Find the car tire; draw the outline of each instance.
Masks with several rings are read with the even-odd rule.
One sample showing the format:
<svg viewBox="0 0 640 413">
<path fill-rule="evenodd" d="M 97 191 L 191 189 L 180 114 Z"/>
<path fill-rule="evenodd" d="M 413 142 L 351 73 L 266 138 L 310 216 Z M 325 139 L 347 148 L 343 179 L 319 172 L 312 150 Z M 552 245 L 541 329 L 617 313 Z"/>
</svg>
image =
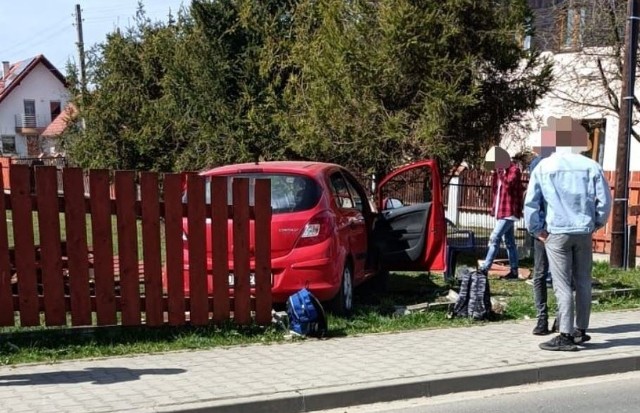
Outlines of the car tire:
<svg viewBox="0 0 640 413">
<path fill-rule="evenodd" d="M 329 306 L 330 311 L 336 315 L 345 316 L 349 315 L 352 311 L 353 307 L 353 275 L 350 263 L 348 261 L 344 266 L 340 282 L 340 289 L 334 298 L 330 301 Z"/>
</svg>

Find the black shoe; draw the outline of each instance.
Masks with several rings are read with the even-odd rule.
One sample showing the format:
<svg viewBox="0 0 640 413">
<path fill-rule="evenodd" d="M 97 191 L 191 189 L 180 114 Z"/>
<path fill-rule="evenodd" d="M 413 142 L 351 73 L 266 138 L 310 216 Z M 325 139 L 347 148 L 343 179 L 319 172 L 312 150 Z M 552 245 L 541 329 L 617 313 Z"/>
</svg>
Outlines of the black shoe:
<svg viewBox="0 0 640 413">
<path fill-rule="evenodd" d="M 548 328 L 548 323 L 547 319 L 540 318 L 537 320 L 537 324 L 532 333 L 534 335 L 546 335 L 550 334 L 550 330 Z"/>
<path fill-rule="evenodd" d="M 574 344 L 573 337 L 567 334 L 561 334 L 556 336 L 548 342 L 540 343 L 539 348 L 543 350 L 554 351 L 577 351 L 578 347 Z"/>
<path fill-rule="evenodd" d="M 519 278 L 518 273 L 516 272 L 511 271 L 506 275 L 500 278 L 503 280 L 518 280 Z"/>
<path fill-rule="evenodd" d="M 582 344 L 591 340 L 591 336 L 587 335 L 584 329 L 576 329 L 573 334 L 572 336 L 573 338 L 573 342 L 576 344 Z"/>
<path fill-rule="evenodd" d="M 550 332 L 554 333 L 558 333 L 559 331 L 559 324 L 557 316 L 554 320 L 552 327 L 550 331 Z"/>
</svg>

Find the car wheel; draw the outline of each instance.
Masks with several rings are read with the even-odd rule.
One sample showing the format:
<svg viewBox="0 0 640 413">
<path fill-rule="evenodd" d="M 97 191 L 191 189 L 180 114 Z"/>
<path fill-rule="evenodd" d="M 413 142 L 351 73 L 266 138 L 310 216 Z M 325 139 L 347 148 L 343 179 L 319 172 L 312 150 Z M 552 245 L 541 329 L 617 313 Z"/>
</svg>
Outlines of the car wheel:
<svg viewBox="0 0 640 413">
<path fill-rule="evenodd" d="M 341 285 L 339 291 L 330 303 L 330 310 L 337 315 L 348 315 L 351 313 L 353 306 L 353 278 L 350 264 L 347 262 L 344 267 L 341 279 Z"/>
</svg>

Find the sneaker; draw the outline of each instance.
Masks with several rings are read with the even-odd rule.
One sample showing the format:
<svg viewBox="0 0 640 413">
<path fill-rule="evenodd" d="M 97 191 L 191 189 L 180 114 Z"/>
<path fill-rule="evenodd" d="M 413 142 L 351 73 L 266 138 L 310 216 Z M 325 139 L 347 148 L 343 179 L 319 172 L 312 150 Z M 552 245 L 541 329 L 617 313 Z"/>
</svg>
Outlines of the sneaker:
<svg viewBox="0 0 640 413">
<path fill-rule="evenodd" d="M 510 271 L 508 274 L 500 278 L 503 280 L 518 280 L 519 278 L 518 273 L 513 271 Z"/>
<path fill-rule="evenodd" d="M 551 280 L 551 278 L 547 278 L 546 281 L 546 287 L 549 288 L 553 288 L 552 278 Z"/>
<path fill-rule="evenodd" d="M 565 334 L 559 334 L 552 339 L 547 342 L 541 343 L 539 346 L 540 349 L 550 351 L 576 351 L 579 349 L 575 344 L 571 335 Z"/>
<path fill-rule="evenodd" d="M 586 334 L 585 330 L 583 329 L 576 329 L 572 335 L 574 344 L 582 344 L 586 342 L 590 341 L 591 337 L 590 335 Z"/>
<path fill-rule="evenodd" d="M 558 318 L 555 318 L 551 329 L 550 332 L 554 333 L 558 333 L 559 331 L 559 325 Z"/>
<path fill-rule="evenodd" d="M 530 278 L 525 281 L 528 285 L 529 285 L 533 286 L 534 284 L 534 280 Z"/>
<path fill-rule="evenodd" d="M 532 334 L 535 335 L 546 335 L 550 334 L 550 332 L 548 328 L 548 323 L 547 319 L 542 318 L 538 318 L 536 326 L 533 330 Z"/>
</svg>

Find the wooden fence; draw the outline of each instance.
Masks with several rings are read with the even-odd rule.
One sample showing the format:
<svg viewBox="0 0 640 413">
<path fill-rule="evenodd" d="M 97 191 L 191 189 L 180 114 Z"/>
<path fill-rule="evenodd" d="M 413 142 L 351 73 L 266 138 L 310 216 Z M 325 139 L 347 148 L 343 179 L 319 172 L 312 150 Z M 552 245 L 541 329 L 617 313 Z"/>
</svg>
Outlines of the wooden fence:
<svg viewBox="0 0 640 413">
<path fill-rule="evenodd" d="M 638 226 L 640 223 L 640 211 L 637 210 L 640 205 L 640 172 L 629 172 L 629 207 L 628 225 L 634 225 Z M 611 241 L 612 214 L 607 225 L 602 229 L 596 232 L 593 240 L 594 252 L 605 253 L 610 253 Z M 615 185 L 615 172 L 609 171 L 605 171 L 605 176 L 609 184 L 613 199 L 613 193 Z M 636 241 L 636 256 L 640 256 L 640 239 Z"/>
<path fill-rule="evenodd" d="M 457 179 L 445 189 L 444 199 L 449 203 L 457 201 L 457 214 L 471 213 L 489 216 L 491 209 L 491 171 L 464 169 L 457 174 Z M 640 225 L 640 172 L 631 172 L 629 176 L 629 208 L 628 225 Z M 610 253 L 612 216 L 605 227 L 594 234 L 593 243 L 593 251 L 600 253 Z M 605 171 L 605 176 L 608 181 L 613 197 L 613 192 L 615 181 L 615 172 Z M 525 189 L 528 183 L 528 174 L 523 173 L 523 185 Z M 636 256 L 640 256 L 640 238 L 636 245 Z M 457 223 L 463 227 L 469 225 L 461 218 Z M 455 188 L 456 197 L 451 197 L 447 195 Z"/>
<path fill-rule="evenodd" d="M 25 165 L 10 165 L 10 189 L 0 199 L 0 326 L 45 326 L 169 325 L 221 323 L 230 319 L 239 324 L 257 323 L 265 325 L 271 322 L 270 209 L 270 185 L 268 180 L 255 180 L 255 207 L 249 204 L 249 181 L 245 178 L 232 181 L 233 206 L 227 206 L 227 196 L 214 197 L 210 205 L 205 202 L 206 178 L 195 174 L 160 174 L 148 172 L 88 170 L 90 193 L 85 195 L 82 169 L 64 168 L 61 175 L 63 192 L 59 192 L 57 167 L 41 166 L 32 169 Z M 214 178 L 209 182 L 211 194 L 227 194 L 227 178 Z M 188 248 L 190 294 L 185 294 L 183 278 L 183 248 Z M 233 258 L 228 257 L 228 219 L 232 219 Z M 234 267 L 235 284 L 232 295 L 228 289 L 230 258 Z M 207 258 L 206 241 L 212 246 L 213 264 Z M 188 200 L 184 205 L 181 198 L 186 179 Z M 213 278 L 214 292 L 209 294 L 207 286 L 209 277 Z M 183 240 L 183 222 L 187 223 L 188 241 Z M 207 240 L 206 222 L 212 226 L 211 239 Z M 250 286 L 250 271 L 255 271 L 255 286 Z M 110 197 L 111 181 L 115 189 L 115 199 Z"/>
</svg>

